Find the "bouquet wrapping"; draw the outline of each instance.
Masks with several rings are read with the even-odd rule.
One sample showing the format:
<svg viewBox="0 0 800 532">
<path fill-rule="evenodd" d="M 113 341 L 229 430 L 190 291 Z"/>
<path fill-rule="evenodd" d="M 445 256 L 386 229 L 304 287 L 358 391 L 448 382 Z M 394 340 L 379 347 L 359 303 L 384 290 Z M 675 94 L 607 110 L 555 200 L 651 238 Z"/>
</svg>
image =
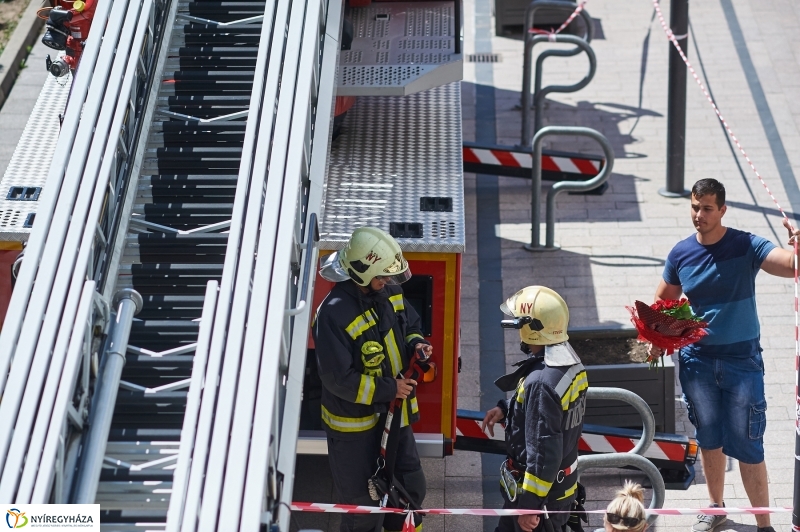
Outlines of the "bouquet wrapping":
<svg viewBox="0 0 800 532">
<path fill-rule="evenodd" d="M 634 307 L 626 307 L 631 315 L 631 320 L 639 335 L 638 340 L 649 342 L 670 354 L 683 347 L 693 344 L 708 334 L 706 330 L 707 323 L 694 315 L 687 299 L 683 298 L 679 300 L 660 300 L 650 305 L 637 300 Z M 658 361 L 662 355 L 657 356 L 649 355 L 647 360 L 652 368 Z"/>
</svg>

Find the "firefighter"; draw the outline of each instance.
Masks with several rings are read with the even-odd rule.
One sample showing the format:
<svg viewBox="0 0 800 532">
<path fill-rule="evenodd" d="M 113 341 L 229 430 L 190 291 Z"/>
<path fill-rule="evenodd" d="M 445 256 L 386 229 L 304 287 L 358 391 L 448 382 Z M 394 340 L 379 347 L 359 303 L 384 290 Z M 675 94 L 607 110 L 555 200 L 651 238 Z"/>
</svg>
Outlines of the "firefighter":
<svg viewBox="0 0 800 532">
<path fill-rule="evenodd" d="M 419 419 L 415 380 L 402 378 L 416 350 L 429 357 L 433 348 L 422 336 L 419 316 L 405 299 L 399 285 L 411 278 L 411 272 L 398 244 L 389 234 L 377 228 L 365 227 L 354 230 L 346 247 L 325 260 L 320 272 L 322 278 L 337 283 L 319 307 L 312 330 L 315 343 L 319 376 L 323 385 L 321 401 L 322 423 L 327 435 L 329 461 L 338 497 L 342 503 L 358 505 L 376 505 L 368 493 L 368 481 L 378 469 L 382 432 L 389 403 L 397 398 L 403 399 L 400 411 L 393 414 L 400 417 L 399 432 L 391 436 L 398 438 L 394 475 L 419 507 L 425 498 L 426 484 L 411 425 Z M 374 515 L 343 514 L 341 524 L 341 532 L 363 532 L 375 530 L 379 518 Z M 404 516 L 389 515 L 384 518 L 384 531 L 401 531 Z M 421 517 L 416 528 L 421 531 Z"/>
<path fill-rule="evenodd" d="M 582 431 L 586 391 L 588 387 L 587 374 L 579 358 L 568 342 L 567 331 L 569 312 L 565 302 L 554 290 L 541 286 L 529 286 L 517 292 L 501 306 L 502 312 L 514 319 L 502 321 L 503 328 L 519 329 L 522 351 L 530 356 L 518 364 L 515 371 L 496 380 L 495 384 L 505 392 L 514 392 L 510 399 L 502 400 L 486 414 L 481 427 L 492 435 L 495 423 L 505 421 L 507 456 L 501 467 L 501 491 L 505 500 L 504 508 L 534 509 L 556 511 L 571 510 L 578 491 L 577 474 L 578 442 Z M 554 513 L 546 516 L 528 515 L 501 518 L 495 532 L 514 532 L 539 530 L 561 532 L 569 518 L 569 513 Z"/>
</svg>

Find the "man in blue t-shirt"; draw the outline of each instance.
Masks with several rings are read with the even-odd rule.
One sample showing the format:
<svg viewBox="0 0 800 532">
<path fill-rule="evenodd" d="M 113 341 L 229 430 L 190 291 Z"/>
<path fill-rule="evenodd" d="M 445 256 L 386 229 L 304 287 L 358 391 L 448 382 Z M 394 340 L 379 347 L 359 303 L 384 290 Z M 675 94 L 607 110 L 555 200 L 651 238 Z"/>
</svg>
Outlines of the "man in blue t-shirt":
<svg viewBox="0 0 800 532">
<path fill-rule="evenodd" d="M 764 460 L 763 437 L 766 424 L 765 412 L 767 407 L 765 399 L 759 325 L 755 297 L 755 278 L 759 270 L 781 277 L 794 277 L 794 257 L 792 252 L 778 247 L 763 238 L 721 225 L 726 210 L 724 185 L 713 179 L 701 179 L 692 187 L 691 214 L 696 233 L 678 243 L 669 254 L 660 283 L 656 291 L 656 299 L 678 299 L 685 293 L 695 314 L 708 323 L 708 335 L 698 342 L 680 350 L 679 376 L 690 420 L 695 425 L 711 506 L 722 506 L 727 455 L 738 460 L 744 486 L 753 507 L 769 507 L 767 472 Z M 692 530 L 696 532 L 710 532 L 726 521 L 725 516 L 698 515 Z M 768 514 L 756 516 L 758 532 L 773 532 Z M 785 219 L 784 224 L 790 233 L 790 245 L 799 234 Z M 651 346 L 651 354 L 660 354 L 658 348 Z"/>
</svg>

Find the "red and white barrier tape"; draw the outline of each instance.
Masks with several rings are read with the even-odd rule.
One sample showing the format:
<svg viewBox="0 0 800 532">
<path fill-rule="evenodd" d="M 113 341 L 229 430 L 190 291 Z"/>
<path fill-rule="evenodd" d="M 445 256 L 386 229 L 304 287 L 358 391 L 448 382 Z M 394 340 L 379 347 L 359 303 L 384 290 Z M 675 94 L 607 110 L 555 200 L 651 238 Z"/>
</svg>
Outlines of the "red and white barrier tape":
<svg viewBox="0 0 800 532">
<path fill-rule="evenodd" d="M 548 35 L 550 37 L 550 41 L 555 41 L 555 36 L 565 29 L 580 13 L 583 9 L 588 0 L 584 0 L 586 1 L 581 2 L 578 6 L 565 22 L 558 28 L 554 31 L 549 31 L 538 29 L 532 28 L 528 31 L 531 33 Z"/>
<path fill-rule="evenodd" d="M 647 512 L 652 515 L 696 515 L 700 514 L 711 515 L 758 515 L 778 513 L 787 513 L 793 510 L 789 507 L 721 508 L 670 508 L 648 509 Z M 393 508 L 384 508 L 372 506 L 357 506 L 351 505 L 295 502 L 291 504 L 291 511 L 325 513 L 376 514 L 404 514 L 408 510 Z M 502 509 L 486 509 L 471 508 L 467 509 L 425 509 L 409 512 L 432 515 L 468 515 L 497 517 L 506 516 L 532 515 L 543 514 L 544 510 Z M 583 511 L 587 514 L 605 514 L 605 509 Z M 571 511 L 549 511 L 550 514 L 561 513 L 576 513 Z"/>
</svg>

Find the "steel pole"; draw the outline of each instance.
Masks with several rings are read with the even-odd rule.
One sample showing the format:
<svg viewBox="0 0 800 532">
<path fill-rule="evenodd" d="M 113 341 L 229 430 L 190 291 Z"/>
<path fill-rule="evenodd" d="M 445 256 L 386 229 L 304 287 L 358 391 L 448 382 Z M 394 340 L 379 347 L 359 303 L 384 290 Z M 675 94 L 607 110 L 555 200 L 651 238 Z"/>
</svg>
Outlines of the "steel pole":
<svg viewBox="0 0 800 532">
<path fill-rule="evenodd" d="M 797 409 L 795 448 L 794 475 L 793 510 L 792 514 L 792 527 L 794 532 L 800 532 L 800 390 L 797 383 L 800 383 L 800 360 L 795 364 L 798 368 L 798 374 L 796 378 L 796 401 Z"/>
<path fill-rule="evenodd" d="M 141 309 L 143 305 L 142 297 L 135 290 L 127 288 L 117 292 L 113 301 L 117 311 L 110 335 L 101 374 L 98 379 L 88 424 L 88 429 L 83 445 L 81 460 L 73 496 L 71 502 L 77 504 L 94 504 L 107 443 L 121 376 L 125 363 L 125 359 L 133 318 Z"/>
<path fill-rule="evenodd" d="M 795 290 L 795 347 L 796 369 L 796 381 L 795 392 L 796 400 L 795 404 L 796 410 L 796 427 L 794 473 L 794 485 L 793 502 L 792 523 L 794 532 L 800 532 L 800 325 L 798 322 L 798 291 L 798 244 L 795 240 L 793 252 L 794 250 Z"/>
<path fill-rule="evenodd" d="M 666 186 L 658 191 L 660 195 L 668 197 L 684 197 L 690 194 L 684 187 L 685 160 L 687 69 L 675 46 L 670 41 L 669 46 L 668 114 L 667 119 L 667 153 Z M 670 27 L 683 51 L 687 55 L 688 33 L 688 13 L 689 9 L 688 0 L 672 0 L 670 10 Z"/>
</svg>

